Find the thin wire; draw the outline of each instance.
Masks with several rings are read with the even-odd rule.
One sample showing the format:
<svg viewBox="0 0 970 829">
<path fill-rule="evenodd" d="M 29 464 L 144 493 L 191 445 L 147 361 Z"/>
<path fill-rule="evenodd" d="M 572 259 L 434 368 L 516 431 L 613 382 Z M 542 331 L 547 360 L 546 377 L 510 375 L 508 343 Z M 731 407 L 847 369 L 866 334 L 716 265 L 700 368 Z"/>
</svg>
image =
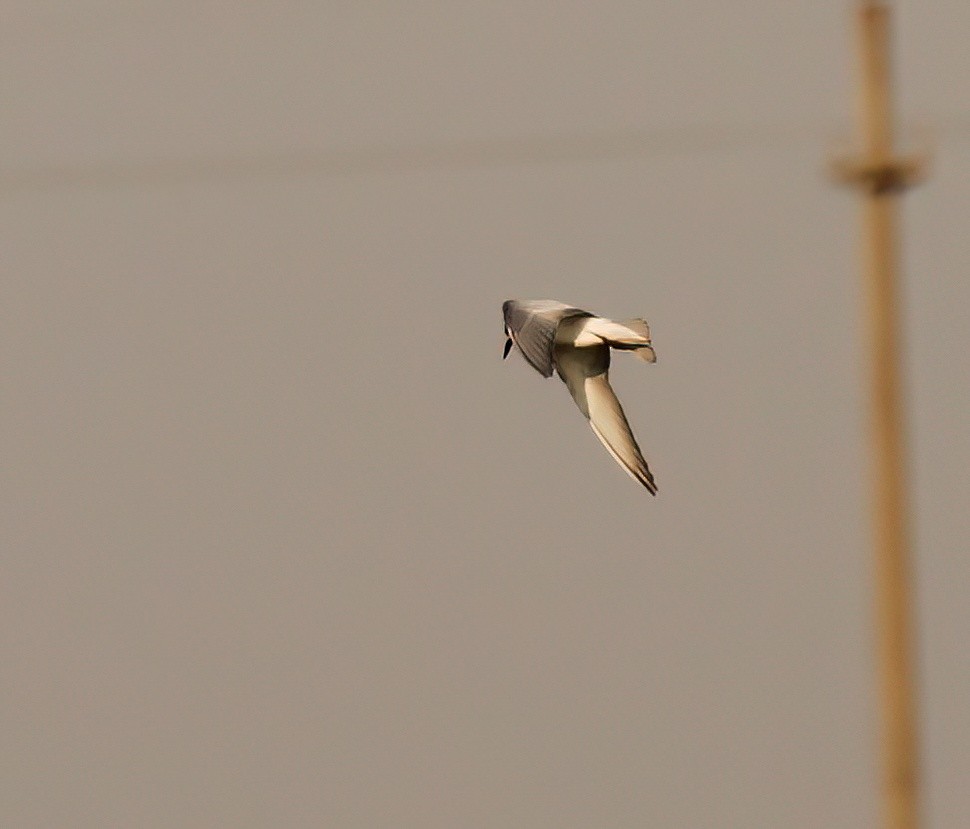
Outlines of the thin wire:
<svg viewBox="0 0 970 829">
<path fill-rule="evenodd" d="M 733 126 L 701 124 L 654 130 L 617 130 L 600 132 L 472 140 L 405 145 L 377 145 L 331 149 L 286 151 L 236 156 L 218 155 L 160 159 L 111 160 L 0 169 L 0 195 L 32 191 L 161 185 L 274 176 L 328 177 L 402 173 L 425 170 L 459 171 L 495 167 L 528 166 L 608 160 L 715 155 L 754 149 L 784 149 L 835 145 L 834 136 L 848 136 L 851 131 L 839 122 L 793 121 L 767 125 Z M 943 119 L 922 119 L 921 123 L 936 123 L 935 128 L 914 130 L 921 143 L 935 144 L 943 138 L 962 140 L 970 139 L 970 115 L 958 115 Z"/>
<path fill-rule="evenodd" d="M 814 143 L 824 131 L 793 123 L 770 126 L 728 127 L 713 125 L 695 125 L 662 130 L 629 130 L 402 145 L 377 145 L 330 150 L 291 151 L 232 157 L 217 155 L 163 159 L 40 165 L 26 168 L 0 170 L 0 192 L 156 184 L 280 175 L 325 177 L 390 173 L 435 169 L 456 171 L 487 167 L 520 166 L 645 157 L 714 154 L 758 147 Z"/>
</svg>

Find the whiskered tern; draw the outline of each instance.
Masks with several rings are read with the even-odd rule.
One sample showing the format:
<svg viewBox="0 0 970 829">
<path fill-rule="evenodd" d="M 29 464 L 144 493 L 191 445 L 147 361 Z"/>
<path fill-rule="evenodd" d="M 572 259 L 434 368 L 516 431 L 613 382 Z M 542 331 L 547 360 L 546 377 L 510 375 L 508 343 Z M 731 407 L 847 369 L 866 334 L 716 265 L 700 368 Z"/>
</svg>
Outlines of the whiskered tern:
<svg viewBox="0 0 970 829">
<path fill-rule="evenodd" d="M 622 408 L 608 381 L 611 348 L 630 352 L 645 362 L 654 363 L 656 359 L 647 323 L 639 318 L 619 322 L 596 316 L 586 311 L 552 300 L 508 300 L 503 305 L 506 340 L 503 357 L 507 358 L 514 344 L 529 364 L 545 377 L 551 377 L 554 369 L 566 385 L 580 410 L 587 419 L 596 435 L 620 466 L 654 496 L 657 486 L 631 430 Z"/>
</svg>

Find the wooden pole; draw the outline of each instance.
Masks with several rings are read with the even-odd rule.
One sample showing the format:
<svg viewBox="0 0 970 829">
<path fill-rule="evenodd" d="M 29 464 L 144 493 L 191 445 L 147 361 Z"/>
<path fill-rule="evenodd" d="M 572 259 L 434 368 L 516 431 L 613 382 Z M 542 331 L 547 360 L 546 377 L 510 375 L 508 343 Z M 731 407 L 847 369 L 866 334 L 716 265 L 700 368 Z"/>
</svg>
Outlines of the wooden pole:
<svg viewBox="0 0 970 829">
<path fill-rule="evenodd" d="M 898 195 L 920 175 L 919 159 L 895 157 L 893 149 L 890 60 L 889 56 L 890 10 L 884 3 L 867 1 L 860 4 L 858 24 L 861 69 L 860 124 L 864 151 L 860 158 L 841 161 L 836 168 L 839 178 L 858 187 L 863 197 L 863 249 L 868 357 L 872 467 L 871 472 L 874 545 L 877 661 L 880 694 L 881 782 L 883 801 L 883 825 L 889 829 L 915 829 L 918 825 L 918 789 L 916 715 L 911 613 L 911 594 L 901 382 L 899 368 L 904 353 L 899 330 L 896 270 L 896 204 Z"/>
</svg>

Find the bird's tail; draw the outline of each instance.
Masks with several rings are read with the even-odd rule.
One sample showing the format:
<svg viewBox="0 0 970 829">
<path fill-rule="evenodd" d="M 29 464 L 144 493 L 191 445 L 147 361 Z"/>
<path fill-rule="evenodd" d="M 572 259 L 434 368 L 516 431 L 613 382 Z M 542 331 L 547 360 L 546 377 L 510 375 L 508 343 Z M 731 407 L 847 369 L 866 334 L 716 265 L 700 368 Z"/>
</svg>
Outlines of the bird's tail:
<svg viewBox="0 0 970 829">
<path fill-rule="evenodd" d="M 656 355 L 653 349 L 649 328 L 645 320 L 638 318 L 618 322 L 611 320 L 600 318 L 587 323 L 587 330 L 599 337 L 614 349 L 631 351 L 641 360 L 650 363 L 656 362 Z"/>
</svg>

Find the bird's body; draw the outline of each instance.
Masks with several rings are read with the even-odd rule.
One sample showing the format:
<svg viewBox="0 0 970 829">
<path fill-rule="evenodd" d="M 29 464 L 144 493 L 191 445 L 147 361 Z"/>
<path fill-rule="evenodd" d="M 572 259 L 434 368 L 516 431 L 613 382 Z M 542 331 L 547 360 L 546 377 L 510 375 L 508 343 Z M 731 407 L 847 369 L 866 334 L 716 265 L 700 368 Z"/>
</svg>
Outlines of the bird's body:
<svg viewBox="0 0 970 829">
<path fill-rule="evenodd" d="M 509 301 L 503 304 L 507 341 L 505 357 L 514 343 L 529 363 L 545 377 L 551 376 L 554 369 L 565 383 L 580 410 L 589 421 L 594 432 L 616 461 L 652 494 L 657 492 L 656 484 L 608 380 L 611 348 L 629 351 L 648 363 L 656 361 L 647 324 L 642 318 L 619 322 L 592 315 L 586 311 L 553 300 Z"/>
</svg>

